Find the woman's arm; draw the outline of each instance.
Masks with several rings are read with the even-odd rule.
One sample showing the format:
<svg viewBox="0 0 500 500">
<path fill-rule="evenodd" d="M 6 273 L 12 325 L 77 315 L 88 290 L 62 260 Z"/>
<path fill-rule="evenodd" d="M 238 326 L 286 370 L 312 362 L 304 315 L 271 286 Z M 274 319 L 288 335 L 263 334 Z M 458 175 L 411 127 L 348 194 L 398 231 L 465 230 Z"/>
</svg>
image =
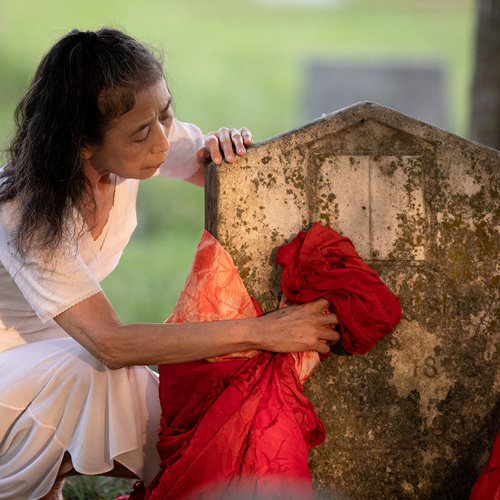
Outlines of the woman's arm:
<svg viewBox="0 0 500 500">
<path fill-rule="evenodd" d="M 70 308 L 54 318 L 61 327 L 93 355 L 111 369 L 134 365 L 173 364 L 203 359 L 245 350 L 257 349 L 278 352 L 295 352 L 309 350 L 315 350 L 321 353 L 329 352 L 329 347 L 321 340 L 334 342 L 339 339 L 339 334 L 327 325 L 339 323 L 334 314 L 324 314 L 324 310 L 328 307 L 328 303 L 324 298 L 308 304 L 287 307 L 258 318 L 197 323 L 143 324 L 122 325 L 104 293 L 100 292 Z"/>
</svg>

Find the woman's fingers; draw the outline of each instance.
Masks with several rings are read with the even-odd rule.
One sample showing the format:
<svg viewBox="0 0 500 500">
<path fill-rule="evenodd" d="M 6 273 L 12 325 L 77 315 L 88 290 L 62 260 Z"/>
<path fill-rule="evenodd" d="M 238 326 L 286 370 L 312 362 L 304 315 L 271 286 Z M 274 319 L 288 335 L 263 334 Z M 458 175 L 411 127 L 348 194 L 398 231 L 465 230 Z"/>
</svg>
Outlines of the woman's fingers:
<svg viewBox="0 0 500 500">
<path fill-rule="evenodd" d="M 237 129 L 229 129 L 224 127 L 215 132 L 209 132 L 205 137 L 205 145 L 198 150 L 198 157 L 203 160 L 210 160 L 217 164 L 221 164 L 223 159 L 230 164 L 235 161 L 235 153 L 240 156 L 246 154 L 246 148 L 253 143 L 252 136 L 249 130 L 245 128 Z"/>
<path fill-rule="evenodd" d="M 319 311 L 328 309 L 329 307 L 329 302 L 324 298 L 320 298 L 308 303 L 309 306 L 313 307 Z"/>
<path fill-rule="evenodd" d="M 330 312 L 330 305 L 328 301 L 324 298 L 320 298 L 305 305 L 312 308 L 316 312 L 321 313 L 318 319 L 320 320 L 322 325 L 335 325 L 339 324 L 338 318 L 336 314 Z"/>
<path fill-rule="evenodd" d="M 226 128 L 221 128 L 216 134 L 219 143 L 218 146 L 219 151 L 213 151 L 216 157 L 222 161 L 222 156 L 226 162 L 234 162 L 234 153 L 233 144 L 231 136 L 231 131 Z M 214 155 L 211 157 L 215 160 Z"/>
<path fill-rule="evenodd" d="M 304 305 L 306 307 L 312 308 L 316 314 L 315 319 L 318 323 L 320 329 L 318 335 L 318 340 L 320 340 L 317 345 L 316 349 L 319 353 L 326 354 L 329 350 L 329 345 L 334 344 L 340 340 L 340 333 L 334 329 L 334 326 L 340 324 L 337 315 L 329 312 L 330 303 L 326 299 L 321 298 Z"/>
<path fill-rule="evenodd" d="M 244 127 L 238 130 L 231 128 L 231 138 L 233 143 L 235 147 L 235 151 L 236 151 L 238 155 L 244 155 L 246 151 L 246 147 L 251 146 L 253 142 L 252 136 L 249 130 Z"/>
<path fill-rule="evenodd" d="M 321 353 L 326 353 L 329 349 L 329 344 L 335 344 L 340 338 L 340 333 L 334 329 L 335 325 L 340 324 L 336 314 L 330 313 L 328 300 L 320 299 L 309 303 L 299 305 L 289 304 L 286 300 L 282 300 L 280 309 L 266 317 L 274 323 L 271 329 L 274 333 L 272 339 L 268 337 L 273 347 L 265 349 L 277 352 L 291 352 L 311 350 L 315 350 Z"/>
<path fill-rule="evenodd" d="M 323 343 L 324 342 L 319 342 L 316 350 L 319 354 L 326 354 L 330 352 L 330 348 L 329 344 Z"/>
<path fill-rule="evenodd" d="M 219 137 L 216 132 L 209 132 L 205 137 L 205 145 L 201 149 L 203 150 L 203 154 L 202 158 L 205 160 L 212 161 L 215 163 L 220 164 L 222 161 L 222 155 L 219 146 Z"/>
<path fill-rule="evenodd" d="M 327 328 L 328 331 L 321 335 L 321 339 L 333 344 L 339 341 L 340 339 L 340 333 L 332 328 Z"/>
</svg>

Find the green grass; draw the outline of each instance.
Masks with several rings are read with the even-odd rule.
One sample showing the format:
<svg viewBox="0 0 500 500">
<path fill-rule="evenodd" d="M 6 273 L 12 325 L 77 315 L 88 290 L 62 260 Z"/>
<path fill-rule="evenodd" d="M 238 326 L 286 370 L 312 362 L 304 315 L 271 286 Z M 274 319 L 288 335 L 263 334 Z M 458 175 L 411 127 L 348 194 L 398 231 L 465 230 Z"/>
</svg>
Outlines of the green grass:
<svg viewBox="0 0 500 500">
<path fill-rule="evenodd" d="M 120 479 L 108 477 L 75 476 L 67 479 L 64 486 L 64 500 L 104 500 L 113 499 L 120 495 L 126 495 L 130 493 L 135 481 L 128 479 Z"/>
<path fill-rule="evenodd" d="M 125 250 L 117 270 L 103 281 L 103 286 L 123 323 L 138 322 L 163 322 L 172 310 L 187 276 L 197 243 L 202 235 L 204 218 L 203 189 L 181 181 L 163 178 L 146 180 L 139 189 L 138 210 L 138 227 L 131 242 Z"/>
<path fill-rule="evenodd" d="M 303 124 L 304 62 L 311 58 L 331 58 L 362 61 L 378 58 L 410 61 L 441 60 L 448 71 L 447 94 L 452 115 L 451 131 L 466 136 L 468 127 L 469 92 L 474 35 L 474 0 L 345 0 L 330 8 L 285 7 L 255 0 L 144 0 L 140 2 L 128 0 L 3 0 L 0 4 L 0 146 L 7 144 L 12 128 L 11 116 L 16 102 L 25 90 L 40 58 L 52 43 L 72 28 L 88 29 L 106 25 L 122 28 L 142 41 L 165 49 L 165 66 L 175 102 L 175 112 L 180 119 L 197 123 L 205 132 L 224 126 L 248 126 L 258 141 Z M 203 194 L 201 189 L 171 180 L 154 179 L 144 182 L 139 193 L 139 227 L 116 270 L 102 285 L 123 322 L 163 321 L 171 311 L 182 286 L 203 227 Z M 72 478 L 65 491 L 68 498 L 88 499 L 111 498 L 128 487 L 105 478 Z"/>
</svg>

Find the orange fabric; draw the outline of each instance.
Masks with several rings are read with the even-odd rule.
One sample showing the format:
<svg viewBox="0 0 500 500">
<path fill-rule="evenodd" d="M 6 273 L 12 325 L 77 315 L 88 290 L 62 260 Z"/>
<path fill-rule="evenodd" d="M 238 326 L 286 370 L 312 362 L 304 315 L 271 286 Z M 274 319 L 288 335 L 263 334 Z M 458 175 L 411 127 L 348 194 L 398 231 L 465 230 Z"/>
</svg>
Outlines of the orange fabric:
<svg viewBox="0 0 500 500">
<path fill-rule="evenodd" d="M 176 306 L 166 322 L 190 322 L 213 321 L 257 317 L 261 311 L 257 311 L 253 301 L 246 289 L 230 256 L 210 233 L 205 230 L 196 251 L 192 266 Z M 292 354 L 300 381 L 304 382 L 316 369 L 319 364 L 319 356 L 316 350 Z M 254 350 L 235 353 L 207 360 L 217 362 L 235 358 L 249 359 L 259 352 Z"/>
</svg>

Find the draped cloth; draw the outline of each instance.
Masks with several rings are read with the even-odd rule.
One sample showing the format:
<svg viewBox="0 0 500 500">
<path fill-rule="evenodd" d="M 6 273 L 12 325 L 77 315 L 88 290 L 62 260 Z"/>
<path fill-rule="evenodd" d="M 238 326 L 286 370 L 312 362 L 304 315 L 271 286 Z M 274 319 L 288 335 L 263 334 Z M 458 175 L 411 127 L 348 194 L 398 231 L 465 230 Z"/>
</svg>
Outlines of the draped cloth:
<svg viewBox="0 0 500 500">
<path fill-rule="evenodd" d="M 320 358 L 316 352 L 282 354 L 254 351 L 245 351 L 198 362 L 159 366 L 162 415 L 158 449 L 161 459 L 161 472 L 147 489 L 147 499 L 270 499 L 312 500 L 312 483 L 308 463 L 308 450 L 325 440 L 325 430 L 312 405 L 302 393 L 302 383 L 317 367 Z M 213 237 L 205 231 L 196 251 L 192 267 L 178 302 L 167 322 L 206 321 L 255 317 L 263 313 L 247 292 L 230 257 Z"/>
<path fill-rule="evenodd" d="M 325 440 L 325 430 L 312 405 L 302 392 L 302 384 L 315 370 L 319 363 L 318 352 L 282 354 L 256 351 L 247 351 L 191 363 L 159 366 L 162 415 L 158 449 L 161 460 L 161 472 L 147 488 L 145 499 L 212 500 L 273 499 L 312 500 L 312 483 L 308 463 L 308 451 Z M 255 317 L 263 313 L 247 292 L 230 257 L 206 230 L 196 251 L 192 267 L 178 302 L 167 322 L 194 322 Z M 321 235 L 314 233 L 314 243 L 301 245 L 306 249 L 319 244 L 320 252 L 346 259 L 338 265 L 340 276 L 346 283 L 340 293 L 348 296 L 335 301 L 334 309 L 340 316 L 340 306 L 349 309 L 343 320 L 345 332 L 352 337 L 359 331 L 378 330 L 356 350 L 364 350 L 384 333 L 389 333 L 387 323 L 398 319 L 398 311 L 386 312 L 389 306 L 400 307 L 397 299 L 386 298 L 389 293 L 374 271 L 364 264 L 344 238 L 332 240 L 331 229 Z M 319 283 L 318 290 L 298 296 L 293 290 L 294 273 L 291 262 L 301 254 L 294 239 L 282 252 L 278 263 L 284 266 L 283 289 L 292 301 L 305 302 L 328 293 L 319 279 L 309 281 Z M 307 269 L 314 274 L 328 272 L 324 264 L 316 265 L 312 262 Z M 389 304 L 376 307 L 369 288 L 375 296 L 382 294 Z M 322 246 L 321 236 L 335 249 L 331 252 Z M 358 276 L 351 278 L 343 270 L 347 267 Z M 364 323 L 359 329 L 356 320 L 358 312 Z M 370 322 L 368 316 L 376 313 L 376 322 Z M 304 244 L 305 238 L 299 236 L 300 242 Z"/>
<path fill-rule="evenodd" d="M 500 500 L 500 433 L 498 433 L 494 443 L 494 445 L 490 455 L 480 475 L 473 486 L 470 496 L 470 500 Z"/>
<path fill-rule="evenodd" d="M 164 412 L 158 446 L 163 474 L 149 487 L 149 499 L 238 499 L 243 498 L 312 500 L 312 489 L 307 457 L 310 447 L 323 443 L 325 436 L 324 426 L 317 416 L 312 405 L 302 393 L 291 356 L 262 352 L 248 360 L 234 359 L 214 364 L 206 362 L 191 363 L 161 370 L 160 377 L 168 377 L 168 383 L 160 385 L 160 398 Z M 184 398 L 179 398 L 179 390 L 182 386 L 186 394 Z"/>
<path fill-rule="evenodd" d="M 368 352 L 383 336 L 393 332 L 393 327 L 399 323 L 401 316 L 401 309 L 398 299 L 389 291 L 376 272 L 365 263 L 357 253 L 350 239 L 316 222 L 307 232 L 302 231 L 289 243 L 279 248 L 276 255 L 276 262 L 283 267 L 282 288 L 289 300 L 295 303 L 305 303 L 324 297 L 329 301 L 332 312 L 336 313 L 339 320 L 343 347 L 348 353 L 361 354 Z"/>
</svg>

